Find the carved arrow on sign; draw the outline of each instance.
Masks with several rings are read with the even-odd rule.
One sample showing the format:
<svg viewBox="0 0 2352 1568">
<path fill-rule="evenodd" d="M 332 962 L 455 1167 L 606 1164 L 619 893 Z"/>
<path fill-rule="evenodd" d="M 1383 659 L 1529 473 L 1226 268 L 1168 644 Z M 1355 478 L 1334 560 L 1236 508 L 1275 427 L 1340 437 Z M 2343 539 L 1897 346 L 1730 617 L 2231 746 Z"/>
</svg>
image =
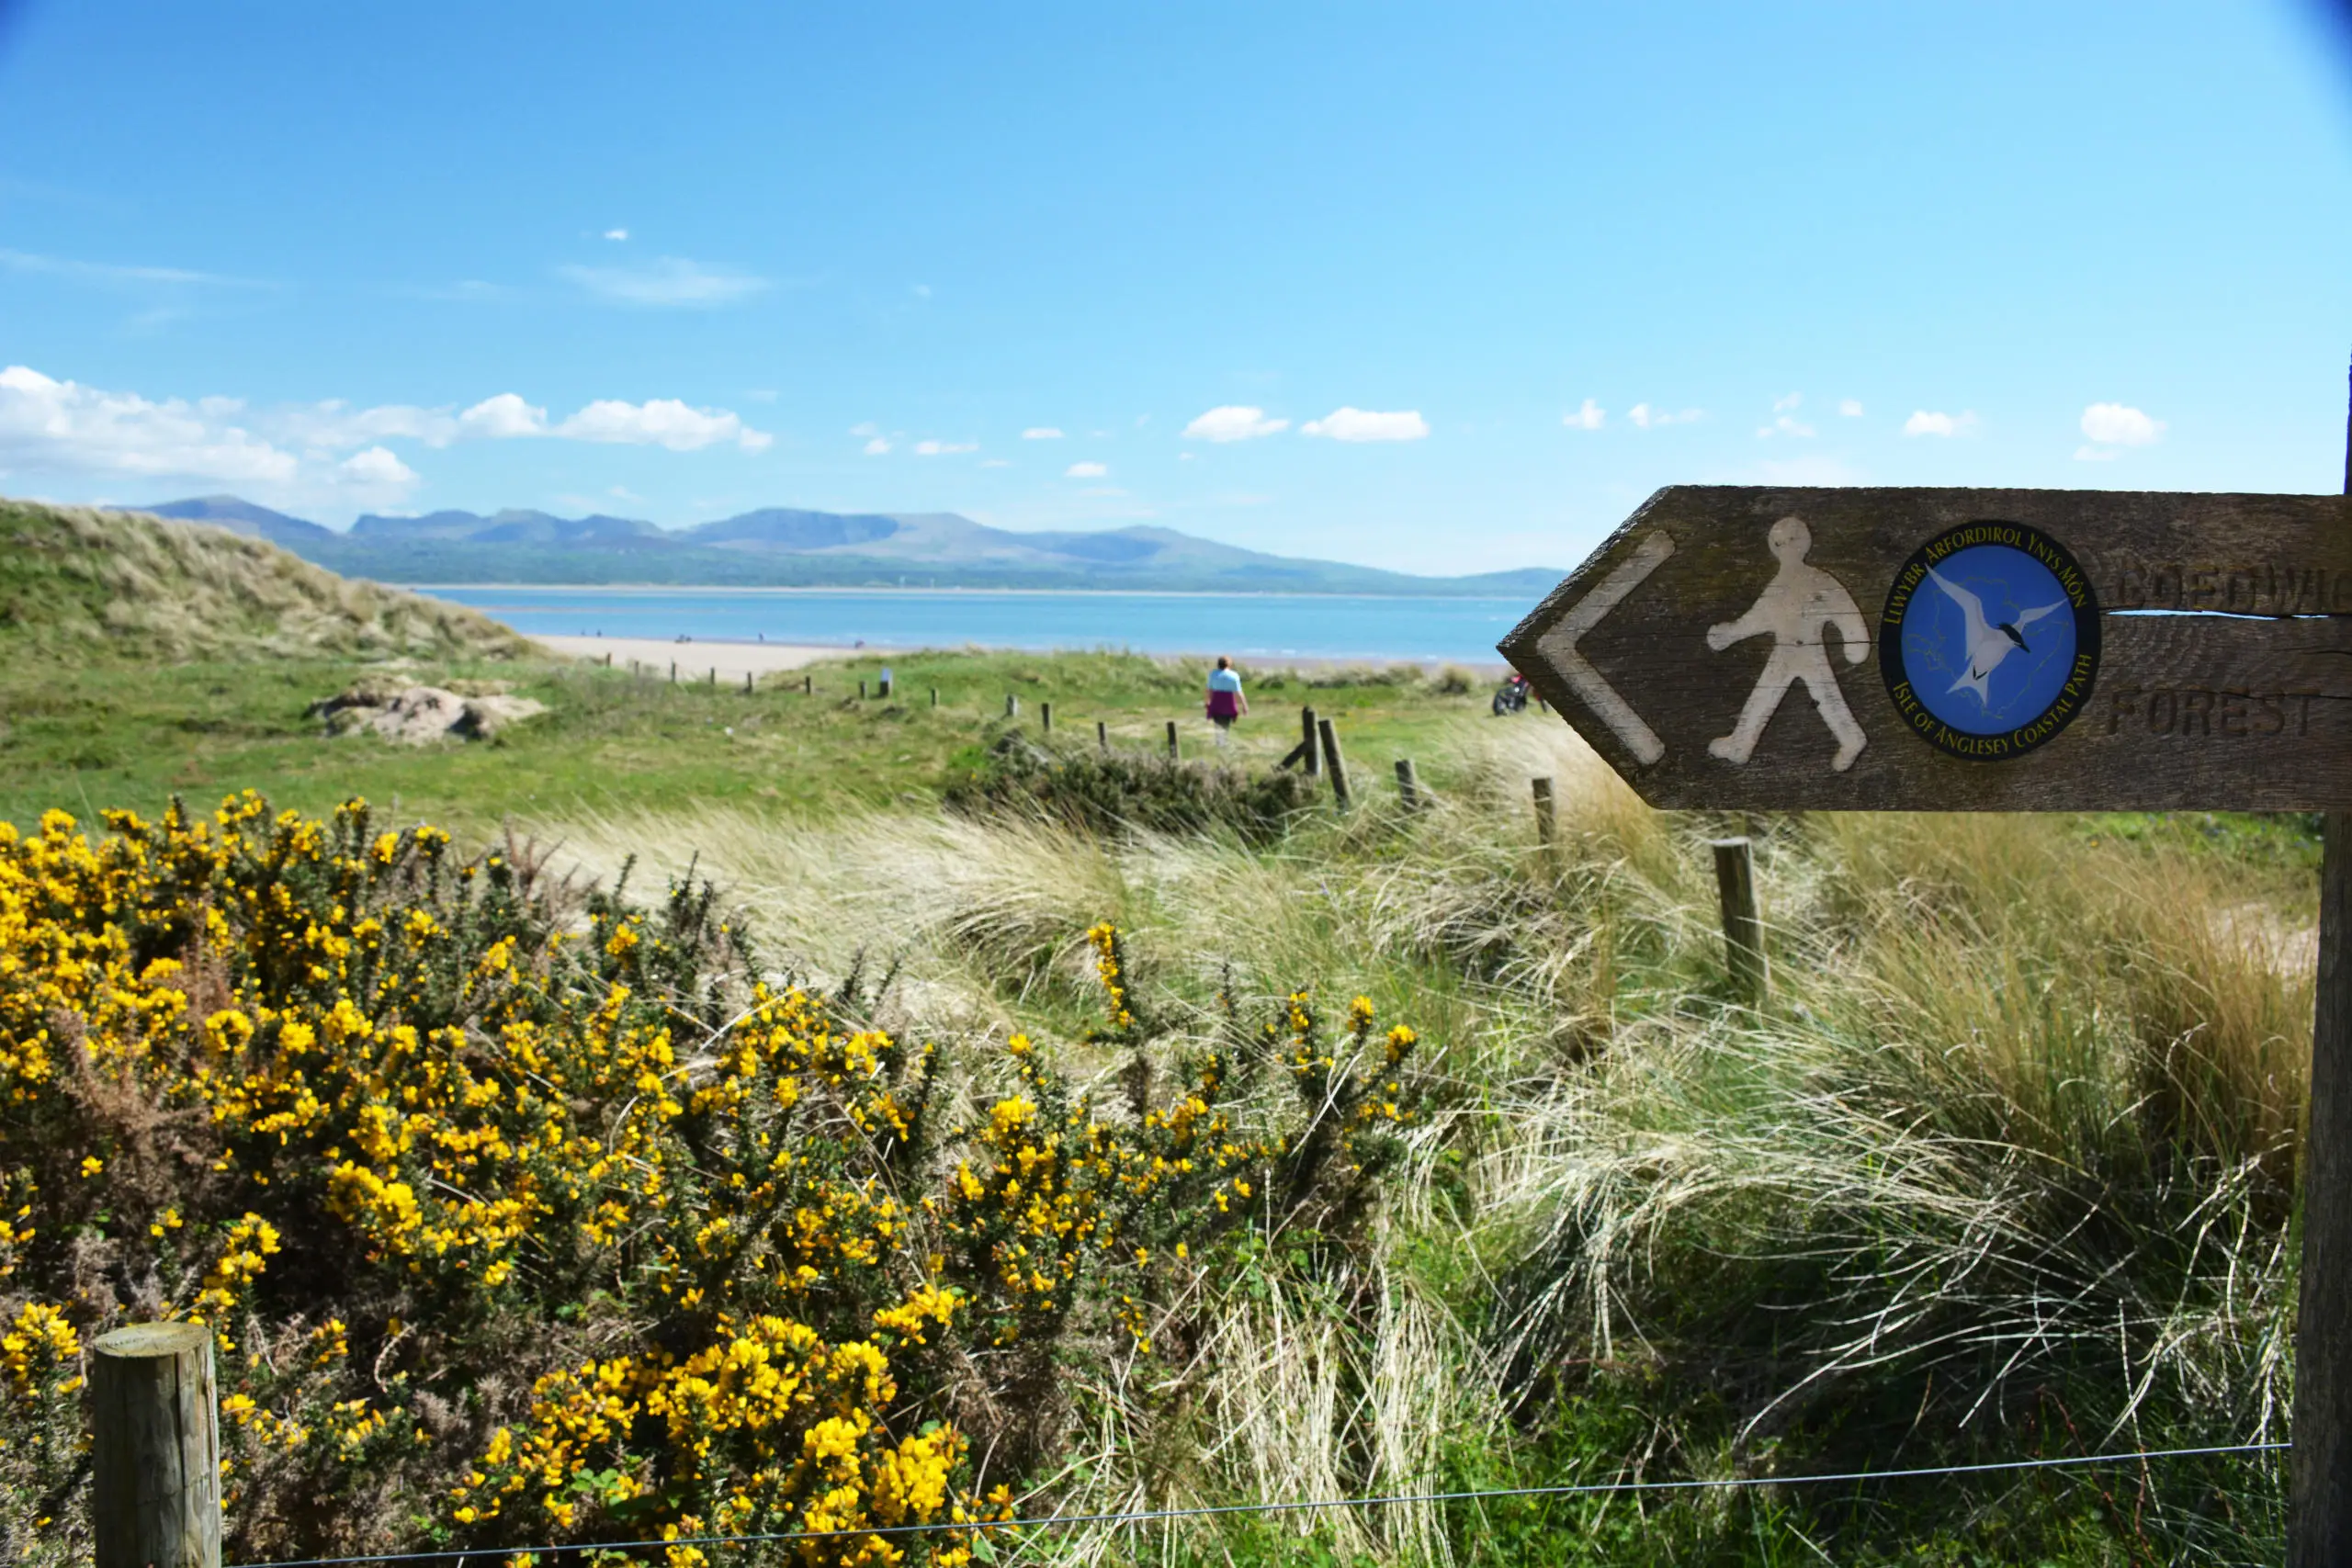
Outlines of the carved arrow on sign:
<svg viewBox="0 0 2352 1568">
<path fill-rule="evenodd" d="M 1924 489 L 1688 487 L 1662 489 L 1498 645 L 1503 654 L 1645 799 L 1663 807 L 1765 810 L 2352 809 L 2352 502 L 2335 496 Z"/>
<path fill-rule="evenodd" d="M 1662 531 L 1650 534 L 1589 592 L 1573 603 L 1563 616 L 1539 638 L 1539 648 L 1569 687 L 1623 742 L 1637 761 L 1647 766 L 1664 756 L 1664 743 L 1616 690 L 1577 650 L 1577 643 L 1675 551 L 1673 538 Z"/>
</svg>

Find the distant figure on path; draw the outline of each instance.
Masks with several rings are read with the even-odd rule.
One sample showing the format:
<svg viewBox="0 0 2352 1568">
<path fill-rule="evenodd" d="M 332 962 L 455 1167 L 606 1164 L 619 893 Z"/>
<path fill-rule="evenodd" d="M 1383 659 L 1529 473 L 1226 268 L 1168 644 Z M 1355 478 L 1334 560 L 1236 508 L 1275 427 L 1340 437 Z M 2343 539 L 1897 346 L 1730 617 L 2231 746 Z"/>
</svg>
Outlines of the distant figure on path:
<svg viewBox="0 0 2352 1568">
<path fill-rule="evenodd" d="M 1835 628 L 1848 663 L 1860 663 L 1867 656 L 1866 627 L 1851 595 L 1829 572 L 1805 563 L 1812 538 L 1804 521 L 1791 515 L 1774 524 L 1768 533 L 1769 547 L 1781 564 L 1778 572 L 1752 607 L 1737 620 L 1709 626 L 1705 639 L 1711 650 L 1719 651 L 1750 637 L 1770 634 L 1775 645 L 1732 734 L 1709 742 L 1709 752 L 1735 764 L 1746 763 L 1789 687 L 1802 680 L 1838 747 L 1829 764 L 1836 773 L 1848 770 L 1867 741 L 1846 703 L 1828 660 L 1824 634 Z"/>
<path fill-rule="evenodd" d="M 1229 658 L 1219 655 L 1215 669 L 1207 679 L 1206 715 L 1216 728 L 1216 744 L 1221 748 L 1227 744 L 1229 731 L 1236 718 L 1247 715 L 1249 709 L 1239 673 L 1233 669 Z"/>
</svg>

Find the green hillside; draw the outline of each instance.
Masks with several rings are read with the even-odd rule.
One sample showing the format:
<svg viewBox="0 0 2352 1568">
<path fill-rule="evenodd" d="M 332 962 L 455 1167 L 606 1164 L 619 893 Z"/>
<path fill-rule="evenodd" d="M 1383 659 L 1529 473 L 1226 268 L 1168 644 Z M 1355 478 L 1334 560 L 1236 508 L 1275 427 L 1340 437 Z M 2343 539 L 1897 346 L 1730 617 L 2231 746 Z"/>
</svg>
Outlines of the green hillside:
<svg viewBox="0 0 2352 1568">
<path fill-rule="evenodd" d="M 346 581 L 264 541 L 214 527 L 126 513 L 0 499 L 0 640 L 61 653 L 175 660 L 284 656 L 345 658 L 513 659 L 531 651 L 529 641 L 476 612 L 373 584 Z"/>
</svg>

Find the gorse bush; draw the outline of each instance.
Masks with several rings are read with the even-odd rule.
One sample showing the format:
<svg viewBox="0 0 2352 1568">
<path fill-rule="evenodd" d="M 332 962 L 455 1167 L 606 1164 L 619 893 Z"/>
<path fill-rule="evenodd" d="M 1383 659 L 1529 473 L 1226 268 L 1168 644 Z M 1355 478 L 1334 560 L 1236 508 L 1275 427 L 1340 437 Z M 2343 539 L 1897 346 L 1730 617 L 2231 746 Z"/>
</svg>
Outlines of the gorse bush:
<svg viewBox="0 0 2352 1568">
<path fill-rule="evenodd" d="M 1160 832 L 1192 832 L 1225 828 L 1255 843 L 1273 839 L 1317 799 L 1313 780 L 1288 771 L 1256 773 L 1132 752 L 1050 751 L 1010 732 L 984 752 L 963 761 L 951 777 L 944 796 L 949 808 L 970 815 L 1013 813 L 1030 815 L 1099 832 L 1136 827 Z"/>
<path fill-rule="evenodd" d="M 175 806 L 158 822 L 116 811 L 95 839 L 55 812 L 31 835 L 0 828 L 0 1521 L 23 1550 L 61 1562 L 81 1551 L 80 1358 L 90 1337 L 129 1320 L 193 1319 L 217 1336 L 230 1553 L 242 1558 L 657 1537 L 680 1566 L 708 1560 L 684 1539 L 709 1533 L 837 1532 L 775 1550 L 802 1563 L 963 1562 L 976 1547 L 958 1525 L 998 1517 L 1067 1439 L 1072 1369 L 1140 1366 L 1199 1337 L 1203 1275 L 1275 1235 L 1340 1261 L 1357 1253 L 1414 1106 L 1411 1030 L 1380 1031 L 1361 998 L 1333 1027 L 1301 989 L 1256 1023 L 1228 1001 L 1205 1048 L 1171 1054 L 1113 926 L 1089 933 L 1104 1012 L 1090 1046 L 1130 1058 L 1108 1102 L 1073 1084 L 1026 1035 L 963 1053 L 916 1045 L 867 1021 L 872 1000 L 855 982 L 826 996 L 763 971 L 752 940 L 705 884 L 682 878 L 654 908 L 552 881 L 526 845 L 461 861 L 432 828 L 383 830 L 359 801 L 320 822 L 244 795 L 206 818 Z"/>
</svg>

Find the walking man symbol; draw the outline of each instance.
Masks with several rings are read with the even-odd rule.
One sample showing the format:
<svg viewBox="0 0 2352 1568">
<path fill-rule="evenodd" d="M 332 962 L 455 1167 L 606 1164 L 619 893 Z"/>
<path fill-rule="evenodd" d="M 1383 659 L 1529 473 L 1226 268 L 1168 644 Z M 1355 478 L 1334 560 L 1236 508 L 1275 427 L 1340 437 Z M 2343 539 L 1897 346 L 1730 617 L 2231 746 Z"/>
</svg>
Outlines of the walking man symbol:
<svg viewBox="0 0 2352 1568">
<path fill-rule="evenodd" d="M 1751 608 L 1738 619 L 1709 626 L 1705 638 L 1711 650 L 1719 651 L 1750 637 L 1770 634 L 1775 645 L 1732 733 L 1709 742 L 1709 752 L 1734 764 L 1745 764 L 1790 686 L 1802 680 L 1838 747 L 1829 764 L 1837 773 L 1847 771 L 1868 742 L 1843 697 L 1829 661 L 1825 637 L 1826 628 L 1838 631 L 1847 662 L 1853 665 L 1865 660 L 1867 634 L 1861 615 L 1847 590 L 1826 570 L 1804 563 L 1812 543 L 1809 529 L 1800 518 L 1789 515 L 1770 526 L 1767 543 L 1781 564 L 1778 572 Z"/>
</svg>

